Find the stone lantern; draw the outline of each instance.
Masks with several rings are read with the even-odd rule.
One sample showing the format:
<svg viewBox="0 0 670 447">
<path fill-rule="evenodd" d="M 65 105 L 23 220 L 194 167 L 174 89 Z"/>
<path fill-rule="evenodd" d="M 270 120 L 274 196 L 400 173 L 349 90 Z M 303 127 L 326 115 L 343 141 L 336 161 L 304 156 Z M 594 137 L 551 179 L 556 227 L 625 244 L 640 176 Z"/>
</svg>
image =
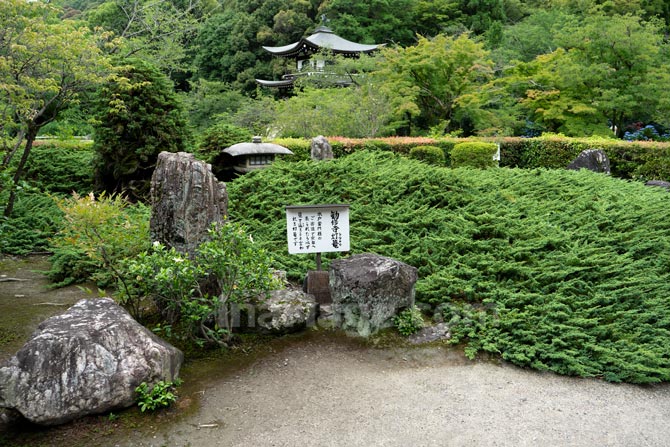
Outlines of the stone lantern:
<svg viewBox="0 0 670 447">
<path fill-rule="evenodd" d="M 222 153 L 232 158 L 231 164 L 234 171 L 238 173 L 245 173 L 268 167 L 274 160 L 276 155 L 291 155 L 294 153 L 286 148 L 276 144 L 262 142 L 261 136 L 254 136 L 251 142 L 247 142 L 235 144 L 223 150 Z"/>
</svg>

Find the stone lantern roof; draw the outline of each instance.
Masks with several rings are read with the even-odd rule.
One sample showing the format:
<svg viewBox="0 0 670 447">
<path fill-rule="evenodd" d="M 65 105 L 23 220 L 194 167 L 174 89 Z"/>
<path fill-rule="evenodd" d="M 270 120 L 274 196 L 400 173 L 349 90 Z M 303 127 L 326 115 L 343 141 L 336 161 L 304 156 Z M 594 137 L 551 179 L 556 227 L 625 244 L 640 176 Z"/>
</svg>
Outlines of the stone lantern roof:
<svg viewBox="0 0 670 447">
<path fill-rule="evenodd" d="M 282 146 L 272 143 L 263 143 L 260 136 L 254 136 L 251 142 L 237 143 L 221 151 L 234 157 L 244 155 L 281 154 L 288 155 L 292 155 L 293 152 Z"/>
</svg>

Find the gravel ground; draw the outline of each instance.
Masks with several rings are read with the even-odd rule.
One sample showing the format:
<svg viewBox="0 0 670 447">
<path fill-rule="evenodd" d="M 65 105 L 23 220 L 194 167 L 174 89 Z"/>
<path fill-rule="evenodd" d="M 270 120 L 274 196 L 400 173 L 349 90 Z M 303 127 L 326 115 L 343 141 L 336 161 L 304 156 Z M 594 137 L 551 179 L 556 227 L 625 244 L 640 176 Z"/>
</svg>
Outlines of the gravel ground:
<svg viewBox="0 0 670 447">
<path fill-rule="evenodd" d="M 638 386 L 567 377 L 521 369 L 501 362 L 467 361 L 457 348 L 446 347 L 381 349 L 365 348 L 356 343 L 321 336 L 290 345 L 221 380 L 204 384 L 196 411 L 150 433 L 134 433 L 111 445 L 122 446 L 514 446 L 667 446 L 670 442 L 670 385 Z"/>
</svg>

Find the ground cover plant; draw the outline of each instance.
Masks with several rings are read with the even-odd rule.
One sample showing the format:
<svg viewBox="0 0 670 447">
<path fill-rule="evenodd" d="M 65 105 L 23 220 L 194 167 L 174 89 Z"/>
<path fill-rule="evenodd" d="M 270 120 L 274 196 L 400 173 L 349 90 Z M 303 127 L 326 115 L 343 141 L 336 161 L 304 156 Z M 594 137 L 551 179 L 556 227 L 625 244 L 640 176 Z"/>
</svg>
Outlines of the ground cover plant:
<svg viewBox="0 0 670 447">
<path fill-rule="evenodd" d="M 349 202 L 352 253 L 373 252 L 398 259 L 418 267 L 417 300 L 432 305 L 439 316 L 452 322 L 454 339 L 467 341 L 467 354 L 473 355 L 480 350 L 496 353 L 513 363 L 558 373 L 640 383 L 670 380 L 670 223 L 665 217 L 669 196 L 662 190 L 585 171 L 497 169 L 478 170 L 435 167 L 392 154 L 360 152 L 329 162 L 275 163 L 270 169 L 244 176 L 229 184 L 231 216 L 251 228 L 254 239 L 271 252 L 278 265 L 296 279 L 315 266 L 310 255 L 287 255 L 285 236 L 284 205 Z M 324 254 L 325 267 L 333 254 Z"/>
</svg>

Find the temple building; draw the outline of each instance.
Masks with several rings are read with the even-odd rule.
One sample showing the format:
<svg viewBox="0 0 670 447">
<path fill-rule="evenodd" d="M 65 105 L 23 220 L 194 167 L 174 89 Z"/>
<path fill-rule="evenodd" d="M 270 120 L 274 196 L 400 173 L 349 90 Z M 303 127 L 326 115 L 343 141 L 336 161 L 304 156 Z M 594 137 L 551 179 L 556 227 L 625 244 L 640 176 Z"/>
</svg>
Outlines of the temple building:
<svg viewBox="0 0 670 447">
<path fill-rule="evenodd" d="M 328 27 L 320 26 L 313 34 L 289 45 L 277 47 L 262 47 L 268 52 L 276 56 L 295 59 L 297 72 L 283 75 L 281 80 L 276 81 L 256 79 L 257 83 L 263 86 L 283 89 L 292 88 L 296 78 L 300 76 L 308 76 L 315 73 L 324 74 L 325 60 L 321 60 L 311 57 L 324 49 L 330 50 L 334 54 L 339 54 L 348 57 L 358 57 L 362 54 L 369 54 L 379 49 L 385 44 L 375 44 L 371 45 L 355 43 L 338 36 Z M 343 79 L 337 83 L 343 86 L 350 85 L 350 81 Z"/>
</svg>

